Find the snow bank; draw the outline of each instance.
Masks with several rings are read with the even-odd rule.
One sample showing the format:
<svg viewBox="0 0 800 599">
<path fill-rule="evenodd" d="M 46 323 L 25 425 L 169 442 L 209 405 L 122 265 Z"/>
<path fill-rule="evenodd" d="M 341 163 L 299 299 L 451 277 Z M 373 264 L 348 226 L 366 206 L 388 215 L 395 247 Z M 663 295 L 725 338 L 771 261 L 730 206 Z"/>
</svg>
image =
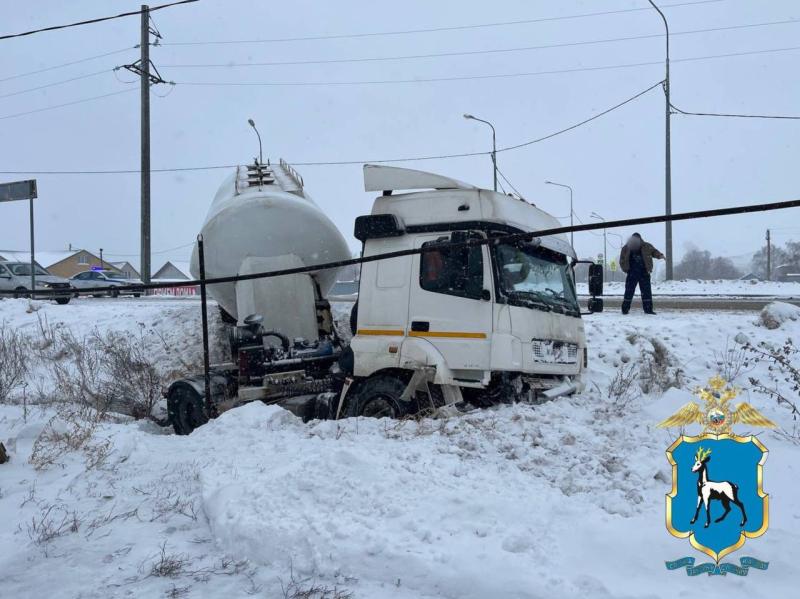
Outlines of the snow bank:
<svg viewBox="0 0 800 599">
<path fill-rule="evenodd" d="M 788 321 L 795 321 L 800 320 L 800 307 L 784 302 L 771 302 L 762 309 L 760 313 L 759 319 L 762 325 L 769 329 L 777 329 L 784 323 Z"/>
<path fill-rule="evenodd" d="M 691 398 L 690 389 L 725 366 L 721 353 L 729 340 L 743 334 L 755 344 L 800 337 L 800 321 L 787 321 L 776 331 L 755 325 L 752 312 L 666 314 L 654 318 L 608 312 L 586 318 L 590 371 L 586 393 L 541 404 L 504 406 L 438 420 L 408 421 L 357 419 L 305 423 L 279 408 L 253 404 L 227 412 L 186 438 L 148 424 L 100 422 L 89 442 L 109 444 L 106 459 L 91 467 L 82 451 L 65 452 L 54 466 L 37 472 L 27 460 L 35 440 L 54 412 L 33 408 L 24 419 L 22 406 L 0 406 L 0 437 L 13 457 L 0 470 L 0 548 L 0 597 L 195 597 L 292 596 L 286 589 L 339 589 L 367 599 L 518 597 L 673 599 L 680 598 L 794 597 L 798 571 L 794 554 L 800 533 L 800 505 L 796 501 L 796 467 L 800 454 L 789 410 L 753 392 L 748 399 L 787 433 L 764 431 L 761 438 L 771 451 L 765 470 L 765 489 L 772 495 L 769 533 L 749 541 L 739 553 L 770 561 L 769 570 L 743 578 L 691 577 L 664 569 L 664 561 L 697 554 L 686 541 L 671 537 L 664 528 L 664 494 L 669 490 L 670 470 L 663 452 L 677 433 L 653 426 Z M 178 328 L 188 325 L 168 315 L 175 305 L 115 304 L 125 321 L 88 300 L 71 313 L 44 307 L 75 327 L 111 326 L 139 328 L 134 319 Z M 608 391 L 621 369 L 643 377 L 652 361 L 683 371 L 681 387 L 642 395 L 640 386 L 628 397 L 616 397 Z M 22 326 L 36 326 L 23 305 L 0 304 Z M 45 519 L 61 531 L 46 542 L 35 528 Z M 736 382 L 746 386 L 746 376 L 769 377 L 766 363 L 742 374 Z M 181 318 L 191 321 L 197 304 L 189 302 Z"/>
</svg>

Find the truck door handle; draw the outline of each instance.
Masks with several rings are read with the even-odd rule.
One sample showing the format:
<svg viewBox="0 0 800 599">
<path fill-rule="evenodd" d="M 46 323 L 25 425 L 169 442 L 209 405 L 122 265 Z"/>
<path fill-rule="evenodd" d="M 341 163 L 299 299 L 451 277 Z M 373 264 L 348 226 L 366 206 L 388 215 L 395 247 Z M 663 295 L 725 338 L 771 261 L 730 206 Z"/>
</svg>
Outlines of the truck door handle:
<svg viewBox="0 0 800 599">
<path fill-rule="evenodd" d="M 411 331 L 416 332 L 428 332 L 430 329 L 430 323 L 427 321 L 412 321 L 411 326 Z"/>
</svg>

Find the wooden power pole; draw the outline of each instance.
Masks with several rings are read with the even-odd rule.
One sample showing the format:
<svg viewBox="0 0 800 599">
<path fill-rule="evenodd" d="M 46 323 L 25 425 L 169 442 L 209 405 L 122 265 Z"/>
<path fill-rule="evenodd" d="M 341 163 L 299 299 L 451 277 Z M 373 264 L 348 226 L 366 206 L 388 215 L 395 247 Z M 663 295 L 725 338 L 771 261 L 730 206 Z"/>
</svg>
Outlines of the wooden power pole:
<svg viewBox="0 0 800 599">
<path fill-rule="evenodd" d="M 141 277 L 144 283 L 150 283 L 151 277 L 151 222 L 150 199 L 150 103 L 150 77 L 149 38 L 150 33 L 149 18 L 149 6 L 142 5 L 141 15 L 140 68 L 141 118 L 141 233 Z"/>
</svg>

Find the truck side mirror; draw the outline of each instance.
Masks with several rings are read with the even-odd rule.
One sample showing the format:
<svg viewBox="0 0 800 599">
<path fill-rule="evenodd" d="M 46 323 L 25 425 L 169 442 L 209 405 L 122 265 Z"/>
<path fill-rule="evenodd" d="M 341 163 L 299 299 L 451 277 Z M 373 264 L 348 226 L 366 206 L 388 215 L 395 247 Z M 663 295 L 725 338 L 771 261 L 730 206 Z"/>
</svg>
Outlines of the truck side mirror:
<svg viewBox="0 0 800 599">
<path fill-rule="evenodd" d="M 603 266 L 598 264 L 591 264 L 589 267 L 588 283 L 589 289 L 589 294 L 594 297 L 595 296 L 603 296 Z"/>
</svg>

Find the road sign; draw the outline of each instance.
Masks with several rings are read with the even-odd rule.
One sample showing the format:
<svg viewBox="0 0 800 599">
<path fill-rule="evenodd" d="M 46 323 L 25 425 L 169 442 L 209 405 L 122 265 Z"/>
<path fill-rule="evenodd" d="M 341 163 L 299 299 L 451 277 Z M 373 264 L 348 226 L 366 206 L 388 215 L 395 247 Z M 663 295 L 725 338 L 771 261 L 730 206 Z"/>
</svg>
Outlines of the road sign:
<svg viewBox="0 0 800 599">
<path fill-rule="evenodd" d="M 22 181 L 0 184 L 0 202 L 5 202 L 21 200 L 28 200 L 37 198 L 37 189 L 36 180 Z"/>
<path fill-rule="evenodd" d="M 29 200 L 30 238 L 31 282 L 31 298 L 35 298 L 36 284 L 35 279 L 34 216 L 33 199 L 37 198 L 37 184 L 36 180 L 20 181 L 0 184 L 0 202 L 7 202 L 23 200 Z"/>
</svg>

